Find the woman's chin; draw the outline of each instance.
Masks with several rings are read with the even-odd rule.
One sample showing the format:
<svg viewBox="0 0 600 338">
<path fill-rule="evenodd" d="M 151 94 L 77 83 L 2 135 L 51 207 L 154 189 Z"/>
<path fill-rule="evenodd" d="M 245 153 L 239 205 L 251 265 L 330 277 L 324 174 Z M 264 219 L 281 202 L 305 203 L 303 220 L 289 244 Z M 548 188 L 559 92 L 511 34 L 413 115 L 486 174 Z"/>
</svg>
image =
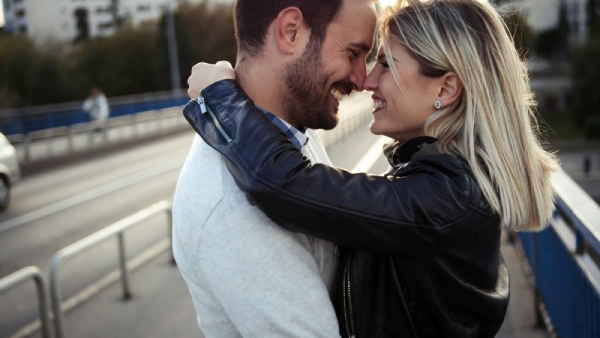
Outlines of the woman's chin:
<svg viewBox="0 0 600 338">
<path fill-rule="evenodd" d="M 372 134 L 377 135 L 382 135 L 381 132 L 380 128 L 378 126 L 377 122 L 373 121 L 370 124 L 369 129 Z"/>
</svg>

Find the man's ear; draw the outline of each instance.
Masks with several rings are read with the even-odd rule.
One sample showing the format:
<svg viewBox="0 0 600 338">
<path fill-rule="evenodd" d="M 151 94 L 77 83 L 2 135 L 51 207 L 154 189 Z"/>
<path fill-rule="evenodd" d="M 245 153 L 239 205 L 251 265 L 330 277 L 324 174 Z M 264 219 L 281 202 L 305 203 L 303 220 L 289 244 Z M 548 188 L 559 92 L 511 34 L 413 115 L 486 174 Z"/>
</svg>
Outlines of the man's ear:
<svg viewBox="0 0 600 338">
<path fill-rule="evenodd" d="M 281 11 L 275 21 L 275 34 L 278 46 L 282 53 L 290 55 L 294 54 L 301 50 L 303 50 L 310 36 L 310 31 L 304 23 L 303 15 L 300 9 L 296 7 L 288 7 Z"/>
<path fill-rule="evenodd" d="M 463 91 L 463 85 L 461 80 L 455 72 L 449 71 L 440 78 L 439 79 L 439 88 L 437 98 L 442 104 L 441 108 L 445 107 L 454 103 L 461 95 Z"/>
</svg>

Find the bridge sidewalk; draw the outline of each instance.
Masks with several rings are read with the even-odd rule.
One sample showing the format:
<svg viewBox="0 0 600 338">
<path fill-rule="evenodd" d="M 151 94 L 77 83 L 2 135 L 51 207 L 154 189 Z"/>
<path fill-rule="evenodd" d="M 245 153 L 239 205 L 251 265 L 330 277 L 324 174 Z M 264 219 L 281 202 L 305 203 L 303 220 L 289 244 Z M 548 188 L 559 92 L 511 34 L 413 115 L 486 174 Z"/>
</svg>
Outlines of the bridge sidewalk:
<svg viewBox="0 0 600 338">
<path fill-rule="evenodd" d="M 186 286 L 176 267 L 170 264 L 170 255 L 165 253 L 131 273 L 131 289 L 134 297 L 129 300 L 121 300 L 121 286 L 116 283 L 103 290 L 65 315 L 64 325 L 66 337 L 104 338 L 108 337 L 155 338 L 204 337 L 197 325 L 194 308 Z M 506 318 L 497 338 L 550 338 L 546 328 L 535 326 L 535 311 L 533 292 L 513 244 L 509 242 L 507 236 L 503 236 L 501 250 L 509 268 L 511 279 L 511 300 Z M 31 337 L 42 337 L 38 332 Z"/>
</svg>

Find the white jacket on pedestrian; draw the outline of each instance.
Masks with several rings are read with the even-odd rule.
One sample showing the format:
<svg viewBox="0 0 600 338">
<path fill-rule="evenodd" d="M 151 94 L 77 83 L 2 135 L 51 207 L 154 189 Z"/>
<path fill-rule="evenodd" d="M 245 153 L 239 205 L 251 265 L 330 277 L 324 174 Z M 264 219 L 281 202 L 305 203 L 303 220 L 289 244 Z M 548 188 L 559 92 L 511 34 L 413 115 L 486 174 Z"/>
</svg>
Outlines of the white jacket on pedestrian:
<svg viewBox="0 0 600 338">
<path fill-rule="evenodd" d="M 90 97 L 84 101 L 82 109 L 89 114 L 91 120 L 96 121 L 102 121 L 106 120 L 109 116 L 109 106 L 106 98 L 103 93 L 100 93 L 95 96 Z"/>
</svg>

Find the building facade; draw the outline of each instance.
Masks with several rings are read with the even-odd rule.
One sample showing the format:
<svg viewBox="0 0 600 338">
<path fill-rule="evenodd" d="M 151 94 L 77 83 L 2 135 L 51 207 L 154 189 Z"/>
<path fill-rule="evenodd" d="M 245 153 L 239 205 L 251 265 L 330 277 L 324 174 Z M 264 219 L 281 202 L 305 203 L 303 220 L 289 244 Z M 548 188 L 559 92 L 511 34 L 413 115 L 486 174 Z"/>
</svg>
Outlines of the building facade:
<svg viewBox="0 0 600 338">
<path fill-rule="evenodd" d="M 565 18 L 569 31 L 569 40 L 574 43 L 580 43 L 584 42 L 587 36 L 588 19 L 587 6 L 588 0 L 496 0 L 492 2 L 501 7 L 505 6 L 510 10 L 519 10 L 526 14 L 528 23 L 537 33 L 557 27 L 559 24 L 561 7 L 563 7 Z M 596 0 L 596 9 L 600 11 L 600 0 Z"/>
<path fill-rule="evenodd" d="M 200 0 L 2 0 L 4 7 L 5 22 L 4 31 L 14 34 L 24 34 L 38 41 L 44 41 L 49 39 L 67 42 L 73 41 L 83 36 L 91 38 L 112 35 L 115 31 L 118 24 L 115 19 L 125 20 L 136 26 L 148 22 L 155 22 L 169 5 L 174 7 L 183 2 L 196 2 Z M 112 11 L 115 7 L 119 11 Z"/>
</svg>

